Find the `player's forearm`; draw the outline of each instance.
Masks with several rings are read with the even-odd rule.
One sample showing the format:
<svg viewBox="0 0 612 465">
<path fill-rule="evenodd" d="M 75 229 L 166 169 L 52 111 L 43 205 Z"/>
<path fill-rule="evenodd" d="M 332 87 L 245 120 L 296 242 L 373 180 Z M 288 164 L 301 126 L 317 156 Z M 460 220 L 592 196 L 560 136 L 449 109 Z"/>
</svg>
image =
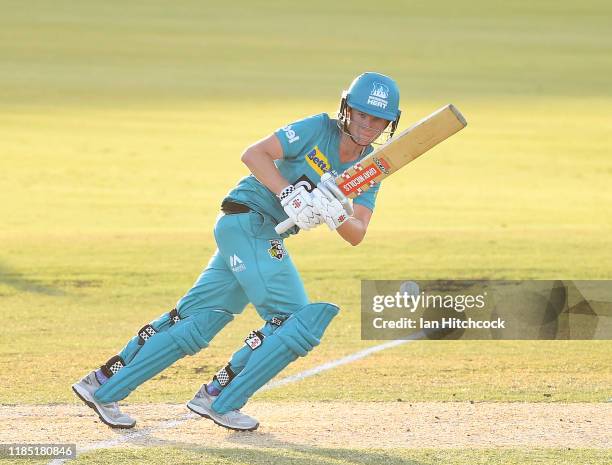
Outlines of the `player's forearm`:
<svg viewBox="0 0 612 465">
<path fill-rule="evenodd" d="M 264 151 L 258 150 L 254 147 L 249 147 L 244 153 L 241 158 L 242 162 L 246 165 L 254 176 L 263 184 L 275 194 L 279 194 L 289 183 L 282 175 L 276 166 L 272 157 Z"/>
<path fill-rule="evenodd" d="M 362 221 L 356 218 L 352 217 L 336 229 L 336 230 L 341 237 L 352 245 L 355 246 L 359 244 L 365 236 L 367 228 Z"/>
</svg>

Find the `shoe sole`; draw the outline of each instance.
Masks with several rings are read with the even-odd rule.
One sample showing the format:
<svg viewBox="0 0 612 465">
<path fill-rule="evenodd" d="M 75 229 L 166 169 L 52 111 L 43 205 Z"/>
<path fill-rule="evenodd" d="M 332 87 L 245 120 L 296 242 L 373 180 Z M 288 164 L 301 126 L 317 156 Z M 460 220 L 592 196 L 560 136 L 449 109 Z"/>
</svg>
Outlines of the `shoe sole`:
<svg viewBox="0 0 612 465">
<path fill-rule="evenodd" d="M 197 410 L 188 403 L 186 405 L 189 410 L 197 414 L 202 417 L 209 419 L 217 425 L 230 430 L 243 432 L 256 430 L 259 426 L 258 422 L 254 427 L 248 428 L 238 428 L 226 425 L 219 422 L 209 415 L 201 412 Z"/>
<path fill-rule="evenodd" d="M 97 407 L 95 403 L 89 400 L 83 396 L 73 384 L 72 389 L 76 396 L 95 412 L 103 423 L 112 428 L 121 429 L 130 429 L 135 426 L 136 422 L 132 423 L 131 425 L 117 424 L 112 423 L 106 420 L 100 412 Z"/>
</svg>

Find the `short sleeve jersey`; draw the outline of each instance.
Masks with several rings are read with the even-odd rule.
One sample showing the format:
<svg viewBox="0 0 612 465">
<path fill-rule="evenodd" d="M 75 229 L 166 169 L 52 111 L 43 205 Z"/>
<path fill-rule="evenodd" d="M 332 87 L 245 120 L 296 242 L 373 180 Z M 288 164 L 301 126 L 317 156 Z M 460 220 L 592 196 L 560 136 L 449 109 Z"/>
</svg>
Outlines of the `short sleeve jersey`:
<svg viewBox="0 0 612 465">
<path fill-rule="evenodd" d="M 275 161 L 277 167 L 285 179 L 297 186 L 302 185 L 309 191 L 315 188 L 321 177 L 326 172 L 331 171 L 334 175 L 338 175 L 351 166 L 358 160 L 354 160 L 346 163 L 340 163 L 339 151 L 340 133 L 335 119 L 330 119 L 326 113 L 311 116 L 278 129 L 275 133 L 281 143 L 283 151 L 283 158 Z M 244 204 L 261 213 L 270 215 L 275 221 L 280 223 L 285 220 L 287 216 L 276 195 L 256 179 L 252 174 L 239 181 L 238 185 L 228 193 L 226 199 Z M 376 185 L 354 199 L 354 203 L 364 206 L 373 211 L 375 206 L 376 197 L 380 184 Z M 368 146 L 360 158 L 364 157 L 372 151 L 372 147 Z"/>
</svg>

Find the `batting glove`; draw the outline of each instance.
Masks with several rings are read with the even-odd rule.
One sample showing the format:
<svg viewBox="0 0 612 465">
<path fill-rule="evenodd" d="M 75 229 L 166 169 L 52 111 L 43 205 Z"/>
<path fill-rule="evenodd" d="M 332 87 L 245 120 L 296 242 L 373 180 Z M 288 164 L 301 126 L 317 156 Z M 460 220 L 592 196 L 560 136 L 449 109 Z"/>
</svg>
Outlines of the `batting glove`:
<svg viewBox="0 0 612 465">
<path fill-rule="evenodd" d="M 317 187 L 312 192 L 313 202 L 314 208 L 328 226 L 330 230 L 336 230 L 341 225 L 348 220 L 349 216 L 340 201 L 324 189 Z"/>
<path fill-rule="evenodd" d="M 335 182 L 334 178 L 332 174 L 326 171 L 321 177 L 320 182 L 317 186 L 330 200 L 334 197 L 340 202 L 349 216 L 353 216 L 353 207 L 350 199 L 345 196 Z"/>
<path fill-rule="evenodd" d="M 292 185 L 288 185 L 278 196 L 285 211 L 288 216 L 300 229 L 309 230 L 323 223 L 322 218 L 314 208 L 312 195 L 302 186 L 296 188 Z"/>
</svg>

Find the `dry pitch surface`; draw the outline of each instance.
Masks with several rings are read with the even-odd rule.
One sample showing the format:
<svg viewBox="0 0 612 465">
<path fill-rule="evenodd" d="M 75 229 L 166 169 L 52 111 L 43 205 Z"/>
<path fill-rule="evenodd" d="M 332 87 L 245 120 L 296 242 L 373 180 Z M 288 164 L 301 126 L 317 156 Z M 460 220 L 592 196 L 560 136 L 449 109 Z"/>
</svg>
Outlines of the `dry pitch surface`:
<svg viewBox="0 0 612 465">
<path fill-rule="evenodd" d="M 259 419 L 262 424 L 257 431 L 248 433 L 231 432 L 191 413 L 182 404 L 135 404 L 125 406 L 124 410 L 138 419 L 137 427 L 132 430 L 113 430 L 100 423 L 89 408 L 80 405 L 0 406 L 0 443 L 12 442 L 18 437 L 29 442 L 52 443 L 78 443 L 80 451 L 94 448 L 171 445 L 188 448 L 210 445 L 227 448 L 256 446 L 279 447 L 382 448 L 458 448 L 529 447 L 610 448 L 612 441 L 612 404 L 574 403 L 570 404 L 504 403 L 312 402 L 275 403 L 259 401 L 250 403 L 245 410 Z"/>
</svg>

